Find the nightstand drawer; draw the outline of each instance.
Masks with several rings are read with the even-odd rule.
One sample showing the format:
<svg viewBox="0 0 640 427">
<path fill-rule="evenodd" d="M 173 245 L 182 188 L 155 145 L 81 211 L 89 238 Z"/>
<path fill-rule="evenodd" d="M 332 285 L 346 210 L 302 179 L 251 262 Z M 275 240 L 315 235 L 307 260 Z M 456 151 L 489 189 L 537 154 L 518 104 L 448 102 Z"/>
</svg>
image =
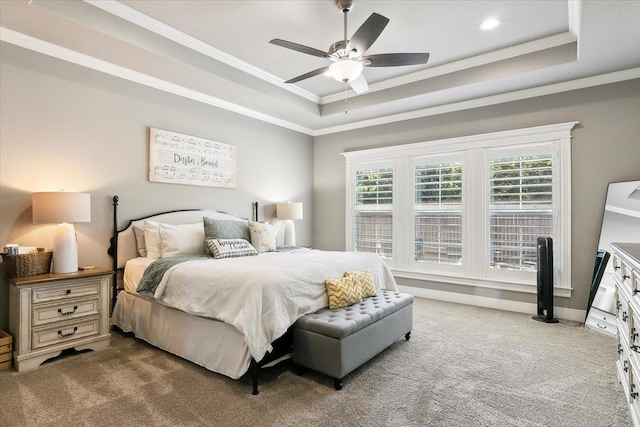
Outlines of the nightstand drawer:
<svg viewBox="0 0 640 427">
<path fill-rule="evenodd" d="M 100 291 L 100 279 L 92 279 L 90 280 L 69 282 L 67 283 L 48 286 L 37 287 L 32 290 L 32 302 L 37 303 L 84 296 L 99 295 Z"/>
<path fill-rule="evenodd" d="M 99 327 L 100 321 L 98 316 L 77 322 L 70 322 L 56 325 L 53 327 L 34 329 L 32 332 L 32 349 L 35 349 L 90 336 L 99 334 Z"/>
<path fill-rule="evenodd" d="M 52 303 L 35 306 L 33 308 L 32 326 L 38 326 L 55 322 L 64 321 L 92 315 L 98 315 L 100 311 L 100 298 L 97 296 L 95 297 L 65 301 L 60 301 Z"/>
</svg>

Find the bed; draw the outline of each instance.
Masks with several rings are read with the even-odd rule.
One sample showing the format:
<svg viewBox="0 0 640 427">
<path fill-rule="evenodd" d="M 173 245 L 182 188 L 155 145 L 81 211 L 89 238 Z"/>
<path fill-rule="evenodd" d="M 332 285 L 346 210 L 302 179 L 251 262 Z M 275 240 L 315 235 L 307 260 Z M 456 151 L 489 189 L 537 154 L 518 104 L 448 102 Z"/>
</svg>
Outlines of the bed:
<svg viewBox="0 0 640 427">
<path fill-rule="evenodd" d="M 346 271 L 370 270 L 378 288 L 398 289 L 387 266 L 375 255 L 350 252 L 319 251 L 306 248 L 282 248 L 284 227 L 280 230 L 258 221 L 258 205 L 254 203 L 253 221 L 221 211 L 192 209 L 164 212 L 128 221 L 124 228 L 119 229 L 117 216 L 118 196 L 113 197 L 113 235 L 109 252 L 113 259 L 114 270 L 112 324 L 155 346 L 220 374 L 237 379 L 250 372 L 253 385 L 253 394 L 258 394 L 259 368 L 270 366 L 291 356 L 291 326 L 300 316 L 320 310 L 329 305 L 323 281 L 343 276 Z M 241 239 L 210 239 L 211 224 L 216 226 L 220 236 L 229 237 L 237 233 L 236 226 L 245 229 L 245 224 L 252 225 L 248 253 L 256 248 L 265 251 L 243 256 L 221 255 L 218 245 Z M 158 228 L 161 241 L 157 242 L 153 226 Z M 254 226 L 265 233 L 254 233 Z M 221 230 L 221 224 L 233 230 Z"/>
</svg>

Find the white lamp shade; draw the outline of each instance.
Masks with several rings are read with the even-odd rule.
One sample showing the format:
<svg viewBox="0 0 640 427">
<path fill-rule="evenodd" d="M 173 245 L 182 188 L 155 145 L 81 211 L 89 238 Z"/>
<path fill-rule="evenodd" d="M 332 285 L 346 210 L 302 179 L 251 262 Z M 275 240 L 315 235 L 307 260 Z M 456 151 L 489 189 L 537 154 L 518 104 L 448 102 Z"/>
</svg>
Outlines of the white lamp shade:
<svg viewBox="0 0 640 427">
<path fill-rule="evenodd" d="M 303 219 L 303 203 L 300 202 L 290 203 L 278 203 L 276 207 L 276 218 L 283 220 L 298 220 Z"/>
<path fill-rule="evenodd" d="M 37 224 L 52 223 L 58 224 L 66 222 L 70 223 L 77 222 L 91 222 L 91 206 L 89 193 L 57 192 L 39 192 L 32 194 L 32 205 L 33 223 Z"/>
<path fill-rule="evenodd" d="M 78 271 L 78 257 L 77 240 L 73 222 L 90 222 L 91 214 L 90 193 L 52 192 L 40 192 L 32 194 L 32 203 L 33 223 L 57 223 L 53 246 L 53 273 L 70 273 Z"/>
<path fill-rule="evenodd" d="M 343 82 L 348 82 L 354 80 L 359 77 L 363 69 L 363 63 L 349 59 L 343 59 L 333 63 L 329 67 L 330 73 L 333 78 L 338 81 Z"/>
</svg>

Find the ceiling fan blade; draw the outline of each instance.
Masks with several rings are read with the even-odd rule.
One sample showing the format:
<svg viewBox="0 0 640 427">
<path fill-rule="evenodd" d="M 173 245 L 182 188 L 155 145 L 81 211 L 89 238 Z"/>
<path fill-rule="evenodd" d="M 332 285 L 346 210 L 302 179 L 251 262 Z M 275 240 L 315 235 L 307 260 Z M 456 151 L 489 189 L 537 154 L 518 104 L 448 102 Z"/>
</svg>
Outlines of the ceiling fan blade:
<svg viewBox="0 0 640 427">
<path fill-rule="evenodd" d="M 325 58 L 329 56 L 327 53 L 317 49 L 299 44 L 292 42 L 280 39 L 272 39 L 269 43 L 286 48 L 291 49 L 296 51 L 314 56 Z"/>
<path fill-rule="evenodd" d="M 429 53 L 391 53 L 389 54 L 379 54 L 363 57 L 362 60 L 369 61 L 371 62 L 367 66 L 374 67 L 387 67 L 396 66 L 413 65 L 426 64 L 429 58 Z"/>
<path fill-rule="evenodd" d="M 352 36 L 347 46 L 347 52 L 350 52 L 355 49 L 358 53 L 358 55 L 363 55 L 366 51 L 377 39 L 388 23 L 389 19 L 374 12 L 360 27 Z"/>
<path fill-rule="evenodd" d="M 304 80 L 311 77 L 325 73 L 329 68 L 329 66 L 324 67 L 301 75 L 285 81 L 285 83 L 295 83 L 299 81 Z"/>
<path fill-rule="evenodd" d="M 360 74 L 360 76 L 354 80 L 350 81 L 349 80 L 349 84 L 354 91 L 358 94 L 360 94 L 368 91 L 369 87 L 366 79 L 363 74 Z"/>
</svg>

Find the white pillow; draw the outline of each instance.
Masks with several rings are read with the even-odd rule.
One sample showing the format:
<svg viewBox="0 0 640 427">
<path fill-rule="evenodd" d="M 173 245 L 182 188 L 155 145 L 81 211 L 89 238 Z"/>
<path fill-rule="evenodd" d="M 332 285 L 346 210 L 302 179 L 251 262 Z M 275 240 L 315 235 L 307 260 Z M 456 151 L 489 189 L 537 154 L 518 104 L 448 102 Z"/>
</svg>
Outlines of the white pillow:
<svg viewBox="0 0 640 427">
<path fill-rule="evenodd" d="M 207 239 L 206 244 L 211 251 L 214 258 L 218 259 L 223 258 L 239 257 L 257 255 L 258 254 L 254 247 L 245 239 Z"/>
<path fill-rule="evenodd" d="M 144 220 L 144 236 L 147 253 L 146 257 L 156 259 L 162 257 L 162 251 L 161 240 L 158 229 L 159 223 L 152 221 Z"/>
<path fill-rule="evenodd" d="M 144 225 L 143 221 L 139 221 L 132 224 L 133 231 L 136 239 L 138 254 L 142 257 L 146 257 L 147 255 L 146 245 L 144 235 Z"/>
<path fill-rule="evenodd" d="M 262 223 L 253 221 L 249 221 L 249 226 L 251 239 L 251 243 L 253 246 L 259 253 L 275 251 L 276 249 L 276 241 L 277 229 L 268 223 Z"/>
<path fill-rule="evenodd" d="M 205 255 L 205 236 L 203 222 L 197 223 L 173 225 L 160 223 L 158 226 L 159 235 L 161 240 L 161 253 L 162 257 L 184 256 L 194 256 Z"/>
</svg>

